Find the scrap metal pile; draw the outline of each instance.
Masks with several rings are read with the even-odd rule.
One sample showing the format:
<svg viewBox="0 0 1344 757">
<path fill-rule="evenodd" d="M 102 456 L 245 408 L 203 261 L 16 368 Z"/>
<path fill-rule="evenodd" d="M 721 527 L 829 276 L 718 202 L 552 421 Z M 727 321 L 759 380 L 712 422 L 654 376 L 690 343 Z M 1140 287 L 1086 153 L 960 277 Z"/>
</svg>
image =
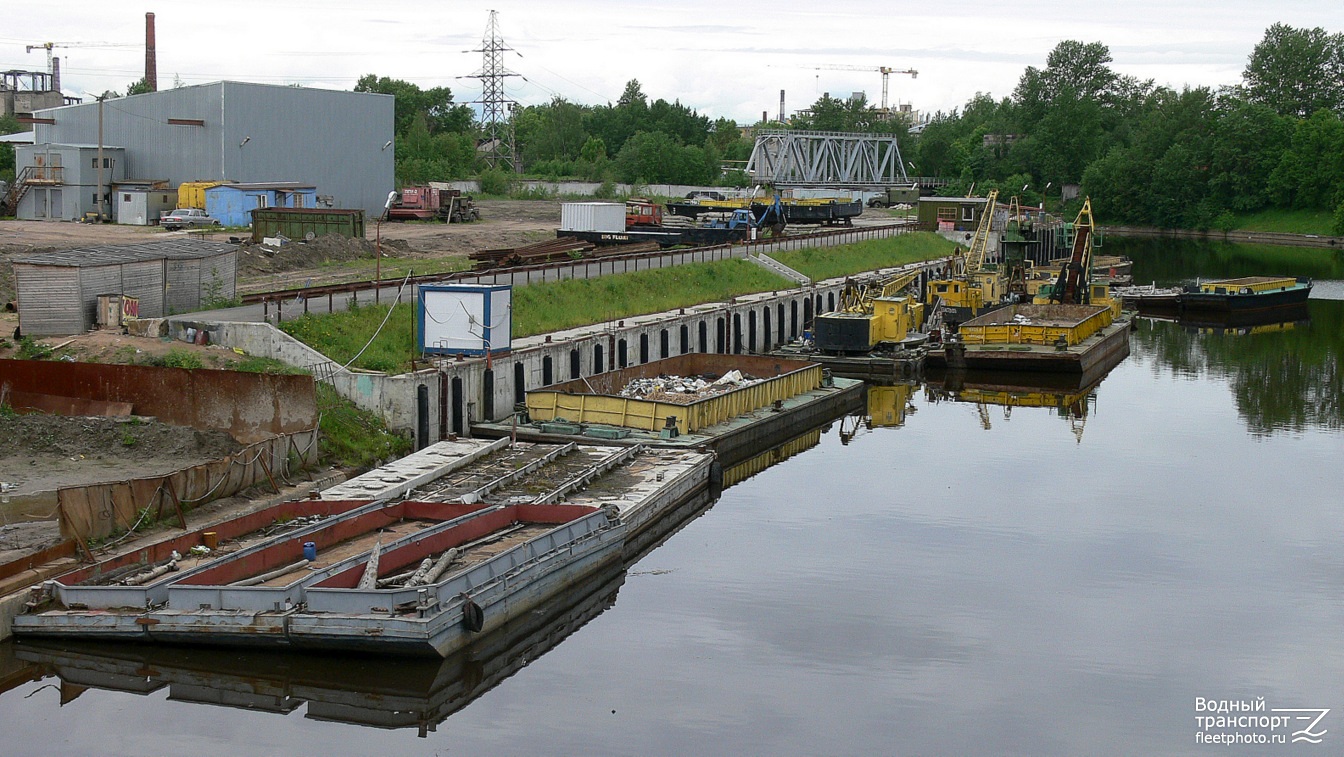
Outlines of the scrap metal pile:
<svg viewBox="0 0 1344 757">
<path fill-rule="evenodd" d="M 490 249 L 471 253 L 467 256 L 474 261 L 474 270 L 485 270 L 500 267 L 543 264 L 563 261 L 659 251 L 657 242 L 646 242 L 598 247 L 593 243 L 571 238 L 558 238 L 513 248 Z"/>
<path fill-rule="evenodd" d="M 765 380 L 745 375 L 736 369 L 720 377 L 710 374 L 686 377 L 663 374 L 653 378 L 637 378 L 628 383 L 619 394 L 623 397 L 684 405 L 759 383 Z"/>
</svg>

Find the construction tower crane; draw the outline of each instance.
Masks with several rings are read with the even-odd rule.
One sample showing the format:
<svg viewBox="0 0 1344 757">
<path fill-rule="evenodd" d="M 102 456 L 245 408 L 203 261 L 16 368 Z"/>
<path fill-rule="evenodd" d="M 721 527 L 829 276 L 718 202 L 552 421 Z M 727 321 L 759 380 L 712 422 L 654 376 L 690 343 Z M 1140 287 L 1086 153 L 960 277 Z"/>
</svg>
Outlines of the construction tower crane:
<svg viewBox="0 0 1344 757">
<path fill-rule="evenodd" d="M 917 78 L 918 71 L 913 69 L 899 70 L 884 66 L 862 66 L 824 64 L 813 67 L 817 70 L 838 70 L 880 72 L 882 76 L 881 110 L 886 111 L 888 106 L 889 75 L 894 74 L 905 74 L 910 75 L 912 79 Z"/>
<path fill-rule="evenodd" d="M 135 47 L 140 43 L 116 43 L 94 42 L 44 42 L 39 44 L 26 45 L 26 52 L 30 53 L 34 50 L 42 49 L 46 51 L 47 67 L 48 74 L 55 76 L 55 71 L 53 65 L 53 49 L 57 47 L 69 48 L 74 47 L 101 48 L 124 47 Z"/>
</svg>

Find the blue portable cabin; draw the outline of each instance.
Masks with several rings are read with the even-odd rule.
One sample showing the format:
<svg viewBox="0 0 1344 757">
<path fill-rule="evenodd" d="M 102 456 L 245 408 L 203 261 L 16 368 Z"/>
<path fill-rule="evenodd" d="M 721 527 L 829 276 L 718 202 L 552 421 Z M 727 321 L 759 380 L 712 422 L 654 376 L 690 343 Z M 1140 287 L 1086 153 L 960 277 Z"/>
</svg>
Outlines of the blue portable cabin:
<svg viewBox="0 0 1344 757">
<path fill-rule="evenodd" d="M 226 226 L 248 226 L 251 222 L 250 211 L 259 208 L 277 207 L 296 208 L 317 208 L 316 187 L 296 182 L 266 182 L 262 183 L 245 183 L 223 184 L 205 190 L 205 211 Z"/>
</svg>

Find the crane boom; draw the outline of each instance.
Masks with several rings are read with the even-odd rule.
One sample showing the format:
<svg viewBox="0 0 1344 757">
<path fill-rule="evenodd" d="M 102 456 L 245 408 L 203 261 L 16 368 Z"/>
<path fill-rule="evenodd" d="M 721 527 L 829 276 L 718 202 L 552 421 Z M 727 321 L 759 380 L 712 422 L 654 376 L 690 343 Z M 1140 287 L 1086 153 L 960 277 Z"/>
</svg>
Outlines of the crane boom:
<svg viewBox="0 0 1344 757">
<path fill-rule="evenodd" d="M 988 192 L 986 205 L 976 232 L 966 257 L 966 270 L 968 274 L 979 272 L 983 266 L 995 212 L 998 189 Z"/>
<path fill-rule="evenodd" d="M 823 64 L 812 67 L 817 70 L 839 70 L 880 72 L 882 77 L 881 109 L 885 111 L 888 106 L 889 74 L 902 74 L 909 75 L 913 78 L 917 78 L 919 72 L 913 69 L 899 70 L 885 66 L 866 66 L 831 64 Z"/>
</svg>

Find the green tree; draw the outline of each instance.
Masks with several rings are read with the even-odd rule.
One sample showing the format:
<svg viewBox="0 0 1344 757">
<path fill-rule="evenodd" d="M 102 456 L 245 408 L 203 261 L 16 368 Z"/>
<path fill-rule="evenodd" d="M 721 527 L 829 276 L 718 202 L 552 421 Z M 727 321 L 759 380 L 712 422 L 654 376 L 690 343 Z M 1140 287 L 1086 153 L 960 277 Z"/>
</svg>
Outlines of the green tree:
<svg viewBox="0 0 1344 757">
<path fill-rule="evenodd" d="M 14 179 L 16 171 L 16 161 L 14 145 L 6 143 L 0 143 L 0 179 L 10 181 Z M 0 135 L 18 133 L 24 130 L 22 125 L 13 116 L 0 116 Z"/>
<path fill-rule="evenodd" d="M 153 91 L 150 87 L 147 78 L 143 77 L 128 86 L 126 96 L 149 93 Z"/>
<path fill-rule="evenodd" d="M 395 99 L 394 110 L 395 132 L 399 137 L 409 132 L 418 113 L 426 116 L 426 126 L 430 133 L 468 131 L 472 126 L 474 116 L 469 106 L 454 104 L 451 90 L 445 86 L 423 90 L 411 82 L 368 74 L 358 80 L 354 91 L 393 95 Z"/>
<path fill-rule="evenodd" d="M 1327 33 L 1323 28 L 1299 29 L 1277 22 L 1267 30 L 1263 39 L 1255 48 L 1243 73 L 1244 82 L 1251 100 L 1268 106 L 1280 114 L 1305 118 L 1322 108 L 1344 115 L 1344 35 Z"/>
<path fill-rule="evenodd" d="M 1277 204 L 1287 207 L 1309 208 L 1331 210 L 1344 201 L 1344 122 L 1332 112 L 1322 109 L 1296 125 L 1289 148 L 1283 152 L 1278 164 L 1270 176 L 1268 191 Z"/>
</svg>

